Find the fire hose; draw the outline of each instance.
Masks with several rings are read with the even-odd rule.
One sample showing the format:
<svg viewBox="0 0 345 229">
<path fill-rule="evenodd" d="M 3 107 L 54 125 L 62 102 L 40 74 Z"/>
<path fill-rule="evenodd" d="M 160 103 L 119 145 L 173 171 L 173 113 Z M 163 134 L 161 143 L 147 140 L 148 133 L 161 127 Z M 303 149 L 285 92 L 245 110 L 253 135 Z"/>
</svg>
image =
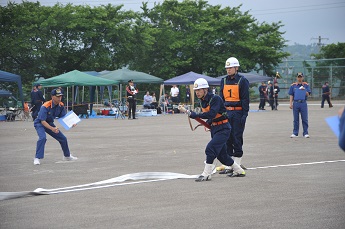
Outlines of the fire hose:
<svg viewBox="0 0 345 229">
<path fill-rule="evenodd" d="M 180 111 L 181 112 L 186 113 L 188 115 L 188 119 L 191 130 L 194 131 L 197 127 L 202 126 L 204 126 L 206 131 L 211 129 L 211 126 L 206 122 L 200 118 L 195 118 L 195 119 L 199 124 L 195 127 L 193 128 L 190 117 L 190 114 L 191 112 L 187 110 L 186 109 L 183 105 L 179 105 L 178 108 Z"/>
</svg>

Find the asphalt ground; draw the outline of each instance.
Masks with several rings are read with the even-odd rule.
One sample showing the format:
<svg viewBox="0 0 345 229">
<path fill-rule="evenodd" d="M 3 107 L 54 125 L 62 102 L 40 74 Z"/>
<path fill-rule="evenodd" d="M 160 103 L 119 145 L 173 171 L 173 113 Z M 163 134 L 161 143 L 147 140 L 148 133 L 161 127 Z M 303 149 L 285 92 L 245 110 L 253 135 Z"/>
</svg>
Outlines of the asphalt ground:
<svg viewBox="0 0 345 229">
<path fill-rule="evenodd" d="M 254 228 L 258 229 L 277 228 L 345 229 L 345 154 L 338 146 L 337 139 L 325 121 L 326 117 L 335 116 L 340 108 L 344 106 L 344 101 L 333 101 L 335 107 L 320 109 L 319 102 L 309 103 L 309 139 L 288 137 L 292 134 L 292 113 L 287 104 L 281 104 L 278 111 L 256 111 L 258 104 L 252 104 L 245 130 L 243 163 L 248 169 L 246 178 L 231 178 L 218 174 L 212 175 L 212 180 L 200 183 L 190 179 L 179 179 L 151 182 L 137 182 L 125 181 L 123 185 L 55 194 L 26 197 L 0 201 L 0 228 L 179 228 Z M 110 118 L 96 119 L 82 119 L 78 126 L 68 131 L 62 130 L 68 138 L 71 152 L 80 159 L 74 162 L 62 162 L 62 152 L 58 143 L 48 135 L 45 156 L 38 167 L 33 165 L 37 136 L 32 122 L 18 121 L 0 123 L 0 192 L 9 192 L 32 191 L 38 188 L 52 189 L 85 184 L 101 181 L 127 174 L 146 172 L 171 172 L 192 175 L 200 174 L 204 167 L 205 154 L 204 149 L 210 138 L 210 134 L 199 127 L 194 133 L 190 129 L 186 115 L 179 114 L 151 117 L 141 117 L 137 120 L 126 120 Z"/>
</svg>

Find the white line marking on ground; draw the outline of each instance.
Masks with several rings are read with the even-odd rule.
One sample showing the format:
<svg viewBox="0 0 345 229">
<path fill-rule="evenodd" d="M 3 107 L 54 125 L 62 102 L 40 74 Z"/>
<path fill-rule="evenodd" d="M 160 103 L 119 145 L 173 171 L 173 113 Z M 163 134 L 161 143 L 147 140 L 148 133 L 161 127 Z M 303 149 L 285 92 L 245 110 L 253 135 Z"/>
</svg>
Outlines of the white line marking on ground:
<svg viewBox="0 0 345 229">
<path fill-rule="evenodd" d="M 321 164 L 328 163 L 345 162 L 345 160 L 336 160 L 334 161 L 326 161 L 312 162 L 300 163 L 290 164 L 280 165 L 264 166 L 251 168 L 247 168 L 247 170 L 265 169 L 270 168 L 287 167 L 295 166 L 308 165 Z"/>
</svg>

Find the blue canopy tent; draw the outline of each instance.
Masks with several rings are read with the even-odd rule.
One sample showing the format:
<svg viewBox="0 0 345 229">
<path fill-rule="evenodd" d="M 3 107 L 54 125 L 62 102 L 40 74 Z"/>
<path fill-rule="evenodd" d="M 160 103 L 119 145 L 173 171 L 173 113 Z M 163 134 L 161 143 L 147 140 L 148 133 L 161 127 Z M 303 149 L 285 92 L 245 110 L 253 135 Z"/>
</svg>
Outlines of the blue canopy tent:
<svg viewBox="0 0 345 229">
<path fill-rule="evenodd" d="M 5 82 L 15 82 L 19 85 L 18 86 L 20 97 L 20 99 L 22 103 L 22 107 L 24 107 L 24 101 L 22 87 L 21 77 L 18 75 L 13 74 L 5 71 L 1 71 L 0 69 L 0 81 Z"/>
<path fill-rule="evenodd" d="M 204 75 L 196 73 L 191 71 L 192 72 L 189 72 L 179 76 L 177 76 L 168 80 L 164 81 L 164 85 L 193 85 L 195 80 L 199 78 L 203 78 L 207 80 L 210 86 L 211 85 L 220 85 L 220 79 L 214 78 Z"/>
<path fill-rule="evenodd" d="M 211 85 L 220 85 L 221 79 L 213 78 L 206 75 L 199 74 L 192 71 L 190 72 L 189 72 L 179 76 L 177 76 L 168 80 L 164 81 L 164 85 L 189 85 L 191 93 L 192 92 L 193 92 L 193 87 L 195 80 L 199 78 L 203 78 L 207 80 L 210 86 Z M 191 94 L 191 101 L 194 101 L 194 93 L 192 93 Z M 194 105 L 192 102 L 192 107 L 193 109 Z"/>
<path fill-rule="evenodd" d="M 249 82 L 250 84 L 252 83 L 256 83 L 266 81 L 272 80 L 272 78 L 267 76 L 260 75 L 253 73 L 243 73 L 239 72 L 239 74 L 244 76 Z M 224 76 L 217 77 L 217 79 L 221 79 L 225 77 L 227 75 L 222 75 Z"/>
</svg>

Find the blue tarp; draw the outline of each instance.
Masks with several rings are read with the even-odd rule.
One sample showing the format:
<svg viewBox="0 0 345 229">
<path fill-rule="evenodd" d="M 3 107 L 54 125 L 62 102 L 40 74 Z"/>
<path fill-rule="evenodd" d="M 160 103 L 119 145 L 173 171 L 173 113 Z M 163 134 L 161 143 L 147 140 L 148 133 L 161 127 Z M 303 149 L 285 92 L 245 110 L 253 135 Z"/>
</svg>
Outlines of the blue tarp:
<svg viewBox="0 0 345 229">
<path fill-rule="evenodd" d="M 16 82 L 18 85 L 18 87 L 20 95 L 20 99 L 22 103 L 22 107 L 24 107 L 24 101 L 23 97 L 22 86 L 21 77 L 18 75 L 13 74 L 5 71 L 1 71 L 0 69 L 0 81 L 5 82 Z"/>
<path fill-rule="evenodd" d="M 0 90 L 0 97 L 11 97 L 12 95 L 12 93 L 8 91 L 4 90 Z"/>
</svg>

